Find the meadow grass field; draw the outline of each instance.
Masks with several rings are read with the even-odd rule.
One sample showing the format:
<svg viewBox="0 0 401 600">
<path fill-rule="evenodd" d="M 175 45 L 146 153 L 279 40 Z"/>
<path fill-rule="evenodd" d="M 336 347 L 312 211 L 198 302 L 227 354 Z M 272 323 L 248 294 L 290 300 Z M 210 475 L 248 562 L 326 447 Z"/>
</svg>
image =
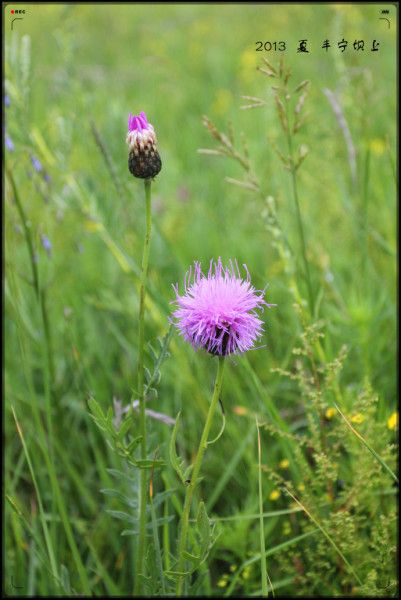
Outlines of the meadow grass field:
<svg viewBox="0 0 401 600">
<path fill-rule="evenodd" d="M 4 351 L 5 514 L 3 591 L 9 596 L 229 596 L 390 597 L 398 594 L 396 561 L 398 416 L 396 393 L 396 13 L 390 6 L 390 30 L 380 18 L 385 5 L 39 5 L 29 4 L 11 32 L 10 5 L 5 8 L 5 52 Z M 265 331 L 249 352 L 226 356 L 223 383 L 198 478 L 191 478 L 221 359 L 186 342 L 172 322 L 176 283 L 183 294 L 185 272 L 198 260 L 207 273 L 210 261 L 220 258 L 225 266 L 233 259 L 272 306 L 260 313 Z M 128 172 L 127 117 L 143 111 L 155 128 L 163 168 L 151 184 L 152 228 L 144 319 L 139 319 L 142 259 L 146 222 L 144 182 Z M 144 392 L 147 408 L 145 449 L 140 410 L 128 408 Z M 189 487 L 194 490 L 187 536 L 179 547 Z M 138 382 L 138 366 L 144 361 L 144 389 Z M 144 346 L 139 341 L 139 320 L 144 327 Z M 303 38 L 310 52 L 296 52 Z M 364 40 L 364 50 L 353 47 L 356 40 Z"/>
</svg>

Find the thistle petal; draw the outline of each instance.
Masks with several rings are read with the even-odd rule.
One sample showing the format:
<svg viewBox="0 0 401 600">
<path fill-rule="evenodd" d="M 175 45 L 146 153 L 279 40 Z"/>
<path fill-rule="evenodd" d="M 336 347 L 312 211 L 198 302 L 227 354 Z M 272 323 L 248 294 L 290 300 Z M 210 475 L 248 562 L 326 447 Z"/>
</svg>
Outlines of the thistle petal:
<svg viewBox="0 0 401 600">
<path fill-rule="evenodd" d="M 207 276 L 202 272 L 200 264 L 195 262 L 193 276 L 190 268 L 185 277 L 185 293 L 181 296 L 178 292 L 178 287 L 174 288 L 176 293 L 176 303 L 177 307 L 173 314 L 176 326 L 182 336 L 196 348 L 202 347 L 211 354 L 218 355 L 238 354 L 251 349 L 257 339 L 263 333 L 263 323 L 256 312 L 264 306 L 271 306 L 265 302 L 262 291 L 255 290 L 250 281 L 249 272 L 245 267 L 246 279 L 241 278 L 236 261 L 230 261 L 228 267 L 224 267 L 220 257 L 217 262 L 211 261 Z"/>
</svg>

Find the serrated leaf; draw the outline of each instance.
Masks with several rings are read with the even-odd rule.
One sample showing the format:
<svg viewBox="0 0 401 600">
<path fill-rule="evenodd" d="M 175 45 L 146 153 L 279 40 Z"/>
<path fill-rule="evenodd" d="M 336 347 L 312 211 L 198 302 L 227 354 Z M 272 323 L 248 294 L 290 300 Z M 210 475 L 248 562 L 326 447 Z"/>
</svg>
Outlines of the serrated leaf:
<svg viewBox="0 0 401 600">
<path fill-rule="evenodd" d="M 205 505 L 202 500 L 199 505 L 196 521 L 197 530 L 199 534 L 200 538 L 201 550 L 201 555 L 204 556 L 208 553 L 211 542 L 211 531 L 210 522 L 207 513 Z"/>
<path fill-rule="evenodd" d="M 198 566 L 201 560 L 201 556 L 196 556 L 186 551 L 183 551 L 183 555 L 186 560 L 188 560 L 193 563 L 195 567 Z"/>
<path fill-rule="evenodd" d="M 122 423 L 117 433 L 119 440 L 121 440 L 125 437 L 132 425 L 133 418 L 130 414 Z"/>
<path fill-rule="evenodd" d="M 157 368 L 154 372 L 153 379 L 153 385 L 157 386 L 160 383 L 161 375 L 160 371 Z"/>
<path fill-rule="evenodd" d="M 136 535 L 138 535 L 139 531 L 137 530 L 124 530 L 121 532 L 121 536 Z"/>
<path fill-rule="evenodd" d="M 126 496 L 117 490 L 111 489 L 101 489 L 100 492 L 106 496 L 113 497 L 118 499 L 123 502 L 128 506 L 132 508 L 137 508 L 138 506 L 138 502 L 136 499 L 132 499 Z"/>
<path fill-rule="evenodd" d="M 148 345 L 149 353 L 154 362 L 156 362 L 157 358 L 157 355 L 155 350 L 153 346 L 149 343 Z"/>
<path fill-rule="evenodd" d="M 158 398 L 158 394 L 157 389 L 153 388 L 155 387 L 149 387 L 147 391 L 147 396 L 149 396 L 149 394 L 153 394 L 155 400 L 156 399 Z"/>
<path fill-rule="evenodd" d="M 136 459 L 134 462 L 137 467 L 143 469 L 158 468 L 162 467 L 166 464 L 164 460 L 142 459 Z"/>
<path fill-rule="evenodd" d="M 154 507 L 155 508 L 159 507 L 162 503 L 172 496 L 177 490 L 176 489 L 172 489 L 170 490 L 166 490 L 162 492 L 157 493 L 153 498 L 152 502 Z"/>
<path fill-rule="evenodd" d="M 152 378 L 152 376 L 149 369 L 146 367 L 144 367 L 145 377 L 147 383 L 151 382 Z"/>
<path fill-rule="evenodd" d="M 91 414 L 89 416 L 91 417 L 98 428 L 103 431 L 107 431 L 107 428 L 104 422 L 105 421 L 100 421 L 95 415 Z"/>
<path fill-rule="evenodd" d="M 157 519 L 156 518 L 155 524 L 156 522 L 156 526 L 160 526 L 171 522 L 174 518 L 173 514 L 168 516 L 164 516 Z M 147 529 L 152 530 L 153 525 L 151 522 L 146 525 Z"/>
<path fill-rule="evenodd" d="M 178 457 L 176 450 L 176 438 L 178 430 L 179 419 L 181 414 L 180 411 L 177 415 L 176 420 L 170 440 L 169 449 L 170 462 L 184 485 L 186 480 L 185 475 L 183 471 L 183 464 L 184 464 L 183 460 Z"/>
<path fill-rule="evenodd" d="M 166 334 L 162 339 L 158 338 L 159 343 L 161 348 L 158 356 L 157 357 L 156 352 L 152 346 L 150 346 L 151 351 L 154 362 L 154 372 L 150 375 L 149 371 L 147 374 L 147 384 L 145 388 L 145 395 L 147 395 L 150 389 L 154 386 L 158 384 L 160 378 L 157 374 L 160 372 L 160 368 L 165 359 L 169 356 L 167 349 L 174 331 L 172 324 Z"/>
<path fill-rule="evenodd" d="M 88 400 L 88 405 L 91 412 L 90 416 L 92 417 L 100 429 L 106 430 L 106 419 L 104 414 L 100 406 L 96 400 L 91 396 Z"/>
<path fill-rule="evenodd" d="M 111 516 L 118 519 L 132 523 L 136 524 L 137 522 L 137 518 L 122 511 L 118 511 L 107 509 L 106 508 L 106 512 Z"/>
<path fill-rule="evenodd" d="M 125 448 L 128 453 L 128 454 L 132 454 L 132 453 L 136 448 L 141 441 L 142 440 L 142 436 L 139 436 L 130 441 L 126 448 Z"/>
<path fill-rule="evenodd" d="M 131 477 L 127 474 L 120 471 L 116 469 L 110 468 L 106 468 L 107 472 L 115 478 L 121 480 L 128 482 L 132 485 L 136 487 L 137 483 L 136 479 Z"/>
<path fill-rule="evenodd" d="M 166 576 L 175 580 L 177 579 L 188 575 L 191 574 L 191 571 L 187 571 L 181 572 L 170 570 L 168 570 L 163 573 L 166 575 Z"/>
<path fill-rule="evenodd" d="M 113 439 L 117 438 L 117 433 L 114 426 L 113 421 L 113 411 L 112 407 L 109 407 L 105 416 L 105 421 L 106 429 L 108 433 Z"/>
</svg>

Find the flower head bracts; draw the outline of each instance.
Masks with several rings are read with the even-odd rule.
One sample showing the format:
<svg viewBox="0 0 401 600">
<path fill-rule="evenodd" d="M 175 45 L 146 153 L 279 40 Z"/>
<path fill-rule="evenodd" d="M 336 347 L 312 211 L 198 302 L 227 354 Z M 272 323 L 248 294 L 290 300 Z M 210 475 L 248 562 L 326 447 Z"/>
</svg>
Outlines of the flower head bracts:
<svg viewBox="0 0 401 600">
<path fill-rule="evenodd" d="M 151 178 L 158 174 L 161 168 L 161 160 L 157 148 L 157 140 L 154 128 L 148 121 L 145 113 L 142 111 L 137 117 L 130 113 L 128 117 L 128 130 L 126 139 L 129 149 L 129 161 L 128 163 L 130 172 L 136 177 L 143 178 Z"/>
<path fill-rule="evenodd" d="M 210 353 L 216 355 L 225 355 L 245 352 L 253 347 L 256 340 L 263 332 L 263 322 L 257 315 L 256 310 L 268 305 L 263 298 L 263 292 L 255 290 L 250 281 L 250 275 L 245 265 L 246 279 L 242 279 L 237 264 L 230 261 L 228 267 L 223 267 L 220 257 L 217 262 L 211 261 L 207 276 L 202 272 L 200 263 L 195 262 L 194 269 L 190 268 L 185 277 L 185 294 L 181 296 L 178 292 L 178 286 L 174 286 L 178 308 L 172 313 L 176 320 L 176 325 L 182 336 L 196 348 L 203 348 Z"/>
</svg>

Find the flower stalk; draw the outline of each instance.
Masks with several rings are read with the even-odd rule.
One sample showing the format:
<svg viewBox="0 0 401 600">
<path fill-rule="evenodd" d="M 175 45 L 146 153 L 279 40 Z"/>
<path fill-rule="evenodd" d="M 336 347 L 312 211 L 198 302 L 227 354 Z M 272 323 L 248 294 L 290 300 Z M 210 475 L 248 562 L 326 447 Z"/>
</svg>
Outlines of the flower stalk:
<svg viewBox="0 0 401 600">
<path fill-rule="evenodd" d="M 147 456 L 146 421 L 145 404 L 144 369 L 144 343 L 146 287 L 149 261 L 151 230 L 152 226 L 151 211 L 151 179 L 145 179 L 144 184 L 145 189 L 146 211 L 146 228 L 143 251 L 142 265 L 140 287 L 139 322 L 138 376 L 139 412 L 140 424 L 141 446 L 141 458 L 146 460 Z M 137 554 L 137 558 L 135 588 L 135 594 L 140 594 L 141 588 L 141 584 L 139 575 L 143 574 L 144 563 L 144 559 L 146 551 L 146 514 L 147 492 L 147 484 L 146 469 L 141 469 L 140 478 L 139 530 Z"/>
<path fill-rule="evenodd" d="M 185 569 L 185 560 L 184 553 L 186 550 L 188 533 L 189 517 L 194 493 L 198 480 L 204 454 L 208 444 L 208 438 L 216 408 L 220 397 L 222 386 L 225 362 L 225 356 L 219 356 L 218 361 L 218 367 L 213 394 L 200 442 L 189 484 L 186 489 L 186 493 L 184 506 L 181 521 L 178 555 L 178 563 L 177 572 L 183 573 Z M 176 596 L 182 596 L 185 577 L 184 573 L 177 578 Z"/>
<path fill-rule="evenodd" d="M 146 228 L 143 251 L 140 284 L 138 352 L 138 383 L 139 411 L 139 423 L 141 442 L 141 460 L 146 462 L 147 454 L 146 420 L 145 401 L 146 390 L 144 379 L 145 307 L 147 279 L 149 260 L 152 223 L 151 206 L 151 181 L 160 171 L 162 163 L 157 148 L 157 140 L 154 128 L 148 121 L 146 115 L 143 111 L 137 117 L 130 113 L 128 117 L 128 129 L 126 140 L 128 147 L 128 167 L 131 174 L 135 177 L 144 179 L 145 198 Z M 146 554 L 146 520 L 147 498 L 147 480 L 146 469 L 142 467 L 140 475 L 139 528 L 136 563 L 134 594 L 140 596 L 144 572 L 144 562 Z"/>
</svg>

